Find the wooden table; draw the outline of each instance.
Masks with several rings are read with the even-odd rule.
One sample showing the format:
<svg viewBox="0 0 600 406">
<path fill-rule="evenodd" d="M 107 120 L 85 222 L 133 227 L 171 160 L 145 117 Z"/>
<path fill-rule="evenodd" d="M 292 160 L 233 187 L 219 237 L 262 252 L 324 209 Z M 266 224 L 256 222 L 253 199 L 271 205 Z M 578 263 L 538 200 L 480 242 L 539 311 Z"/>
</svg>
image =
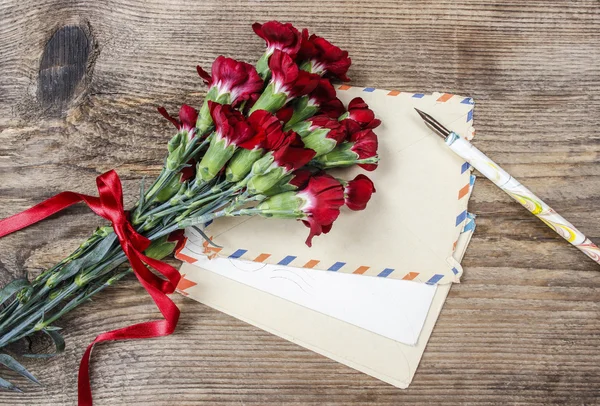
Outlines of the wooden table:
<svg viewBox="0 0 600 406">
<path fill-rule="evenodd" d="M 195 72 L 196 63 L 206 67 L 220 53 L 253 62 L 262 52 L 263 42 L 252 34 L 251 22 L 278 19 L 306 27 L 350 51 L 352 84 L 413 92 L 443 91 L 475 98 L 476 144 L 596 241 L 600 241 L 600 5 L 599 1 L 407 1 L 376 0 L 357 3 L 346 1 L 134 1 L 3 0 L 0 7 L 0 217 L 8 216 L 65 189 L 95 194 L 94 177 L 115 167 L 124 181 L 126 204 L 133 204 L 141 177 L 158 174 L 172 129 L 154 110 L 160 104 L 174 111 L 181 102 L 199 105 L 205 89 Z M 600 269 L 487 181 L 478 180 L 469 209 L 477 215 L 477 230 L 464 260 L 465 273 L 461 284 L 453 287 L 411 388 L 402 391 L 176 294 L 183 315 L 177 333 L 167 338 L 100 345 L 93 355 L 93 386 L 96 405 L 289 404 L 517 404 L 600 404 Z M 99 332 L 157 317 L 157 311 L 138 283 L 131 277 L 62 320 L 67 343 L 66 353 L 54 359 L 25 362 L 45 385 L 43 389 L 16 379 L 26 394 L 0 393 L 0 404 L 71 405 L 76 403 L 76 370 L 84 348 Z M 3 284 L 17 275 L 35 275 L 68 254 L 101 220 L 81 206 L 0 241 L 0 280 Z"/>
</svg>

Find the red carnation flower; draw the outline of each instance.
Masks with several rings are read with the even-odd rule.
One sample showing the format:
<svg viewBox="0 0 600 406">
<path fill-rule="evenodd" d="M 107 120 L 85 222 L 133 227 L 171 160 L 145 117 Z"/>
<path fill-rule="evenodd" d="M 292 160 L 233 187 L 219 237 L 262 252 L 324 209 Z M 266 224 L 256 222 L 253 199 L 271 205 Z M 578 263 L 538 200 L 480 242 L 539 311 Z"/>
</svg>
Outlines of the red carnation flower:
<svg viewBox="0 0 600 406">
<path fill-rule="evenodd" d="M 332 100 L 336 99 L 336 93 L 334 88 L 329 79 L 319 78 L 318 84 L 315 88 L 309 95 L 309 103 L 313 105 L 319 106 L 323 104 Z"/>
<path fill-rule="evenodd" d="M 311 65 L 311 72 L 323 75 L 333 76 L 345 81 L 350 81 L 346 74 L 351 64 L 351 60 L 348 56 L 348 52 L 343 50 L 321 37 L 314 35 L 308 36 L 308 30 L 303 30 L 303 38 L 300 50 L 298 54 L 298 59 L 303 60 L 310 61 Z"/>
<path fill-rule="evenodd" d="M 186 131 L 188 134 L 188 139 L 193 138 L 195 130 L 196 121 L 198 117 L 198 111 L 192 107 L 185 104 L 181 106 L 179 113 L 179 119 L 170 116 L 164 107 L 158 107 L 159 113 L 173 124 L 177 128 L 179 132 Z"/>
<path fill-rule="evenodd" d="M 355 211 L 364 210 L 367 204 L 371 198 L 372 194 L 376 192 L 373 182 L 366 176 L 362 174 L 359 174 L 352 180 L 347 183 L 344 190 L 345 202 L 348 208 Z"/>
<path fill-rule="evenodd" d="M 292 105 L 288 105 L 284 107 L 283 107 L 277 111 L 276 115 L 279 120 L 283 123 L 287 123 L 292 117 L 294 113 L 294 109 Z"/>
<path fill-rule="evenodd" d="M 258 74 L 254 66 L 247 63 L 238 61 L 220 55 L 213 63 L 210 75 L 199 66 L 197 66 L 197 71 L 199 75 L 210 89 L 214 87 L 218 90 L 215 99 L 220 95 L 229 93 L 230 97 L 229 104 L 237 105 L 243 101 L 252 98 L 254 94 L 261 92 L 264 85 L 263 81 Z"/>
<path fill-rule="evenodd" d="M 319 76 L 299 69 L 293 59 L 287 54 L 278 50 L 275 50 L 269 61 L 269 67 L 272 73 L 271 83 L 274 85 L 273 94 L 282 93 L 287 94 L 288 100 L 297 97 L 305 95 L 314 90 L 318 84 Z"/>
<path fill-rule="evenodd" d="M 287 182 L 292 185 L 298 189 L 302 189 L 306 187 L 307 184 L 313 173 L 308 169 L 302 168 L 297 170 L 292 173 L 293 177 Z"/>
<path fill-rule="evenodd" d="M 370 129 L 366 129 L 352 134 L 350 141 L 353 143 L 351 150 L 357 154 L 359 159 L 365 159 L 377 156 L 378 140 L 376 134 Z M 371 171 L 376 170 L 377 164 L 358 164 L 365 170 Z"/>
<path fill-rule="evenodd" d="M 319 109 L 320 114 L 326 115 L 331 118 L 337 119 L 346 112 L 346 110 L 342 102 L 336 96 L 334 98 L 328 101 L 324 102 L 320 104 Z"/>
<path fill-rule="evenodd" d="M 325 115 L 321 115 L 317 116 L 314 116 L 306 120 L 311 123 L 309 130 L 310 132 L 317 130 L 321 128 L 329 129 L 325 137 L 335 140 L 338 145 L 340 143 L 346 138 L 347 134 L 346 126 L 342 124 L 338 121 Z"/>
<path fill-rule="evenodd" d="M 300 209 L 305 213 L 306 219 L 302 221 L 310 230 L 306 243 L 309 247 L 312 246 L 312 238 L 319 235 L 330 231 L 332 223 L 336 220 L 340 213 L 340 209 L 344 202 L 344 189 L 338 180 L 327 174 L 321 174 L 310 178 L 307 185 L 302 191 L 297 193 L 297 196 L 302 198 L 305 202 Z"/>
<path fill-rule="evenodd" d="M 292 131 L 289 131 L 281 144 L 272 150 L 274 161 L 278 166 L 285 168 L 287 172 L 290 172 L 300 168 L 307 164 L 315 156 L 315 152 L 311 149 L 305 148 L 304 144 L 298 134 Z"/>
<path fill-rule="evenodd" d="M 243 115 L 229 104 L 221 104 L 210 101 L 208 101 L 210 113 L 215 125 L 215 132 L 218 138 L 226 140 L 226 146 L 233 144 L 237 146 L 244 144 L 246 149 L 251 149 L 245 142 L 253 138 L 254 132 Z"/>
<path fill-rule="evenodd" d="M 270 113 L 264 110 L 256 110 L 248 117 L 248 122 L 254 131 L 255 134 L 253 138 L 246 142 L 250 145 L 254 145 L 254 148 L 259 148 L 268 150 L 272 150 L 280 146 L 284 141 L 286 137 L 285 133 L 283 132 L 281 123 L 277 117 Z M 244 148 L 248 149 L 245 145 L 239 145 Z"/>
<path fill-rule="evenodd" d="M 343 119 L 339 122 L 346 126 L 347 135 L 347 139 L 351 139 L 352 135 L 358 132 L 362 131 L 362 129 L 359 123 L 353 120 L 349 119 Z"/>
<path fill-rule="evenodd" d="M 254 32 L 266 42 L 268 55 L 272 54 L 274 50 L 279 50 L 289 55 L 294 59 L 300 48 L 302 40 L 302 35 L 291 23 L 283 23 L 276 21 L 269 21 L 264 24 L 256 23 L 252 25 Z"/>
<path fill-rule="evenodd" d="M 375 114 L 367 105 L 362 98 L 356 97 L 350 101 L 348 107 L 348 111 L 347 115 L 342 119 L 347 120 L 351 120 L 355 122 L 359 125 L 361 129 L 370 129 L 375 128 L 381 124 L 380 120 L 375 118 Z"/>
</svg>

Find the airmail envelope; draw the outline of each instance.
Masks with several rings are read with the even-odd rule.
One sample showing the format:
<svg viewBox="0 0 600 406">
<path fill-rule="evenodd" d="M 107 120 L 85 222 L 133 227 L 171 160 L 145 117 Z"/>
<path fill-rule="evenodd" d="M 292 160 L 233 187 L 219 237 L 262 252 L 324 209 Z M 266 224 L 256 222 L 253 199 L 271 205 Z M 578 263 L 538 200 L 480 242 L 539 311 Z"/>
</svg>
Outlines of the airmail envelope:
<svg viewBox="0 0 600 406">
<path fill-rule="evenodd" d="M 256 274 L 251 267 L 242 278 L 234 263 L 241 260 L 224 258 L 217 261 L 208 261 L 204 259 L 193 264 L 185 263 L 181 266 L 182 279 L 178 287 L 180 293 L 209 306 L 334 360 L 400 388 L 407 388 L 414 376 L 417 368 L 451 285 L 434 285 L 418 284 L 410 281 L 373 278 L 331 273 L 330 296 L 325 285 L 315 289 L 300 288 L 306 296 L 304 302 L 290 295 L 295 289 L 290 267 L 280 266 L 282 272 L 287 269 L 287 284 L 280 280 L 267 286 L 257 284 Z M 375 288 L 367 281 L 387 285 L 387 294 L 401 294 L 412 293 L 412 301 L 408 307 L 401 300 L 394 305 L 394 298 L 378 298 L 380 303 L 389 302 L 393 306 L 381 308 L 370 314 L 358 312 L 351 314 L 357 303 L 369 303 L 368 296 L 386 294 L 380 286 Z M 472 234 L 474 227 L 467 224 L 457 243 L 454 257 L 459 263 Z M 345 310 L 347 314 L 335 314 L 331 308 L 319 308 L 318 302 L 327 300 Z M 282 278 L 281 274 L 271 272 L 271 278 Z M 199 263 L 210 266 L 210 270 L 200 268 Z M 347 294 L 340 296 L 339 292 L 345 289 Z M 318 277 L 309 284 L 317 285 Z M 309 272 L 327 274 L 319 271 L 305 270 Z M 392 322 L 393 326 L 381 325 Z M 222 265 L 221 260 L 230 264 Z M 343 283 L 338 283 L 343 279 L 348 279 Z"/>
<path fill-rule="evenodd" d="M 436 93 L 430 95 L 406 93 L 369 88 L 359 88 L 342 85 L 337 88 L 338 97 L 346 104 L 354 97 L 362 97 L 382 121 L 382 125 L 375 129 L 379 139 L 379 168 L 367 174 L 374 181 L 377 191 L 364 211 L 354 212 L 344 209 L 329 234 L 315 237 L 312 249 L 303 244 L 309 231 L 300 222 L 284 219 L 267 219 L 260 217 L 220 218 L 205 230 L 222 249 L 205 244 L 205 254 L 274 264 L 417 281 L 432 284 L 445 284 L 459 281 L 463 269 L 452 256 L 456 242 L 467 219 L 467 205 L 471 182 L 471 171 L 469 165 L 447 148 L 443 140 L 426 127 L 414 108 L 430 112 L 438 120 L 452 130 L 468 138 L 472 137 L 473 99 L 453 95 Z M 364 171 L 359 168 L 351 168 L 334 174 L 349 179 Z M 179 255 L 192 255 L 185 247 Z M 203 244 L 200 238 L 195 243 Z"/>
<path fill-rule="evenodd" d="M 294 230 L 272 219 L 248 219 L 244 222 L 231 222 L 227 227 L 219 228 L 219 220 L 205 230 L 221 244 L 233 243 L 221 250 L 210 246 L 193 230 L 186 230 L 187 245 L 175 255 L 182 260 L 199 266 L 184 264 L 181 271 L 184 276 L 178 290 L 189 297 L 398 387 L 406 388 L 412 380 L 452 282 L 457 281 L 462 271 L 459 264 L 475 227 L 473 216 L 465 212 L 474 181 L 469 166 L 456 157 L 424 126 L 412 107 L 425 108 L 445 125 L 468 138 L 472 137 L 473 99 L 445 94 L 426 95 L 353 88 L 343 85 L 337 91 L 344 103 L 357 96 L 363 97 L 386 124 L 379 127 L 381 164 L 377 171 L 370 173 L 378 189 L 375 197 L 384 201 L 372 200 L 365 212 L 342 214 L 333 228 L 346 216 L 361 224 L 343 223 L 345 232 L 329 242 L 331 234 L 314 240 L 313 248 L 305 252 L 297 240 L 303 243 L 306 231 L 301 226 Z M 383 310 L 385 317 L 370 317 L 359 312 L 347 314 L 354 308 L 343 293 L 349 288 L 358 302 L 370 304 L 363 296 L 413 291 L 421 297 L 408 308 L 400 301 Z M 294 295 L 289 286 L 261 281 L 256 271 L 262 265 L 243 262 L 237 258 L 279 265 L 268 277 L 275 278 L 293 273 L 308 277 L 313 271 L 299 272 L 299 267 L 329 270 L 333 278 L 307 278 L 313 286 L 299 286 L 310 298 Z M 375 205 L 379 211 L 388 209 L 388 217 L 373 213 L 378 220 L 371 221 L 399 223 L 405 227 L 365 227 L 369 222 L 360 222 L 360 215 L 369 217 Z M 362 232 L 368 235 L 378 230 L 378 240 L 387 250 L 367 244 L 362 248 L 352 245 L 350 237 L 359 238 Z M 359 281 L 364 279 L 360 275 L 380 276 L 379 281 L 405 284 L 385 287 Z M 392 154 L 390 140 L 399 134 L 412 139 Z M 274 232 L 284 244 L 269 240 L 267 244 L 253 244 L 258 235 L 267 236 Z M 338 257 L 330 256 L 325 249 L 313 254 L 318 244 L 327 244 Z M 421 292 L 419 286 L 408 280 L 425 282 L 432 291 Z M 260 221 L 267 224 L 246 229 L 249 221 Z M 208 261 L 204 255 L 211 257 L 217 254 L 225 261 Z M 388 171 L 396 173 L 397 179 L 389 185 Z M 382 270 L 374 264 L 393 263 Z M 232 233 L 248 233 L 237 240 Z M 382 194 L 382 183 L 392 188 Z M 326 302 L 328 293 L 338 299 Z M 396 161 L 386 166 L 384 159 Z M 336 251 L 335 243 L 345 248 Z M 352 273 L 357 275 L 335 275 L 338 273 Z M 291 283 L 302 282 L 286 277 Z M 328 290 L 326 284 L 338 285 Z M 430 235 L 423 234 L 422 229 L 429 230 Z M 391 321 L 395 326 L 382 326 Z"/>
</svg>

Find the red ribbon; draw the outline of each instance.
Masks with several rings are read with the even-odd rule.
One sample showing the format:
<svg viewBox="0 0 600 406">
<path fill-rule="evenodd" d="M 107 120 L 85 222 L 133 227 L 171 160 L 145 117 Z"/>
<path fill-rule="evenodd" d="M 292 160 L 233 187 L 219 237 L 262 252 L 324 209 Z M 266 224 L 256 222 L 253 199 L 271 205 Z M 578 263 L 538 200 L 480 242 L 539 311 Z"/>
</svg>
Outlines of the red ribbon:
<svg viewBox="0 0 600 406">
<path fill-rule="evenodd" d="M 96 182 L 100 197 L 92 196 L 66 191 L 48 199 L 29 209 L 0 221 L 0 238 L 40 221 L 76 203 L 83 201 L 97 214 L 110 222 L 138 280 L 150 295 L 165 319 L 136 324 L 98 335 L 86 350 L 80 364 L 78 384 L 78 406 L 92 405 L 92 397 L 89 373 L 90 356 L 94 345 L 103 341 L 150 338 L 169 335 L 175 330 L 179 317 L 179 309 L 167 295 L 173 293 L 180 279 L 180 274 L 175 268 L 161 261 L 147 257 L 143 252 L 150 244 L 150 240 L 135 231 L 129 221 L 123 206 L 122 186 L 116 171 L 112 170 L 97 177 Z M 150 271 L 145 264 L 149 265 L 168 279 L 164 280 Z"/>
</svg>

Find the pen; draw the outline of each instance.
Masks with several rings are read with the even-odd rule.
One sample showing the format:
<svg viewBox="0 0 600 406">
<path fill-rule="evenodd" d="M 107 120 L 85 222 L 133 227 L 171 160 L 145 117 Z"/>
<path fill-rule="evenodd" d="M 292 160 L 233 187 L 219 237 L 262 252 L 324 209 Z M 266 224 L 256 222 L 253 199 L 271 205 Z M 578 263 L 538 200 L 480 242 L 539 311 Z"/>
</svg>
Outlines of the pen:
<svg viewBox="0 0 600 406">
<path fill-rule="evenodd" d="M 562 237 L 580 250 L 593 260 L 600 264 L 600 250 L 597 246 L 575 227 L 534 194 L 468 141 L 457 134 L 447 129 L 429 115 L 415 108 L 418 113 L 428 126 L 437 134 L 443 138 L 446 144 L 451 150 L 464 159 L 487 178 L 542 221 Z"/>
</svg>

